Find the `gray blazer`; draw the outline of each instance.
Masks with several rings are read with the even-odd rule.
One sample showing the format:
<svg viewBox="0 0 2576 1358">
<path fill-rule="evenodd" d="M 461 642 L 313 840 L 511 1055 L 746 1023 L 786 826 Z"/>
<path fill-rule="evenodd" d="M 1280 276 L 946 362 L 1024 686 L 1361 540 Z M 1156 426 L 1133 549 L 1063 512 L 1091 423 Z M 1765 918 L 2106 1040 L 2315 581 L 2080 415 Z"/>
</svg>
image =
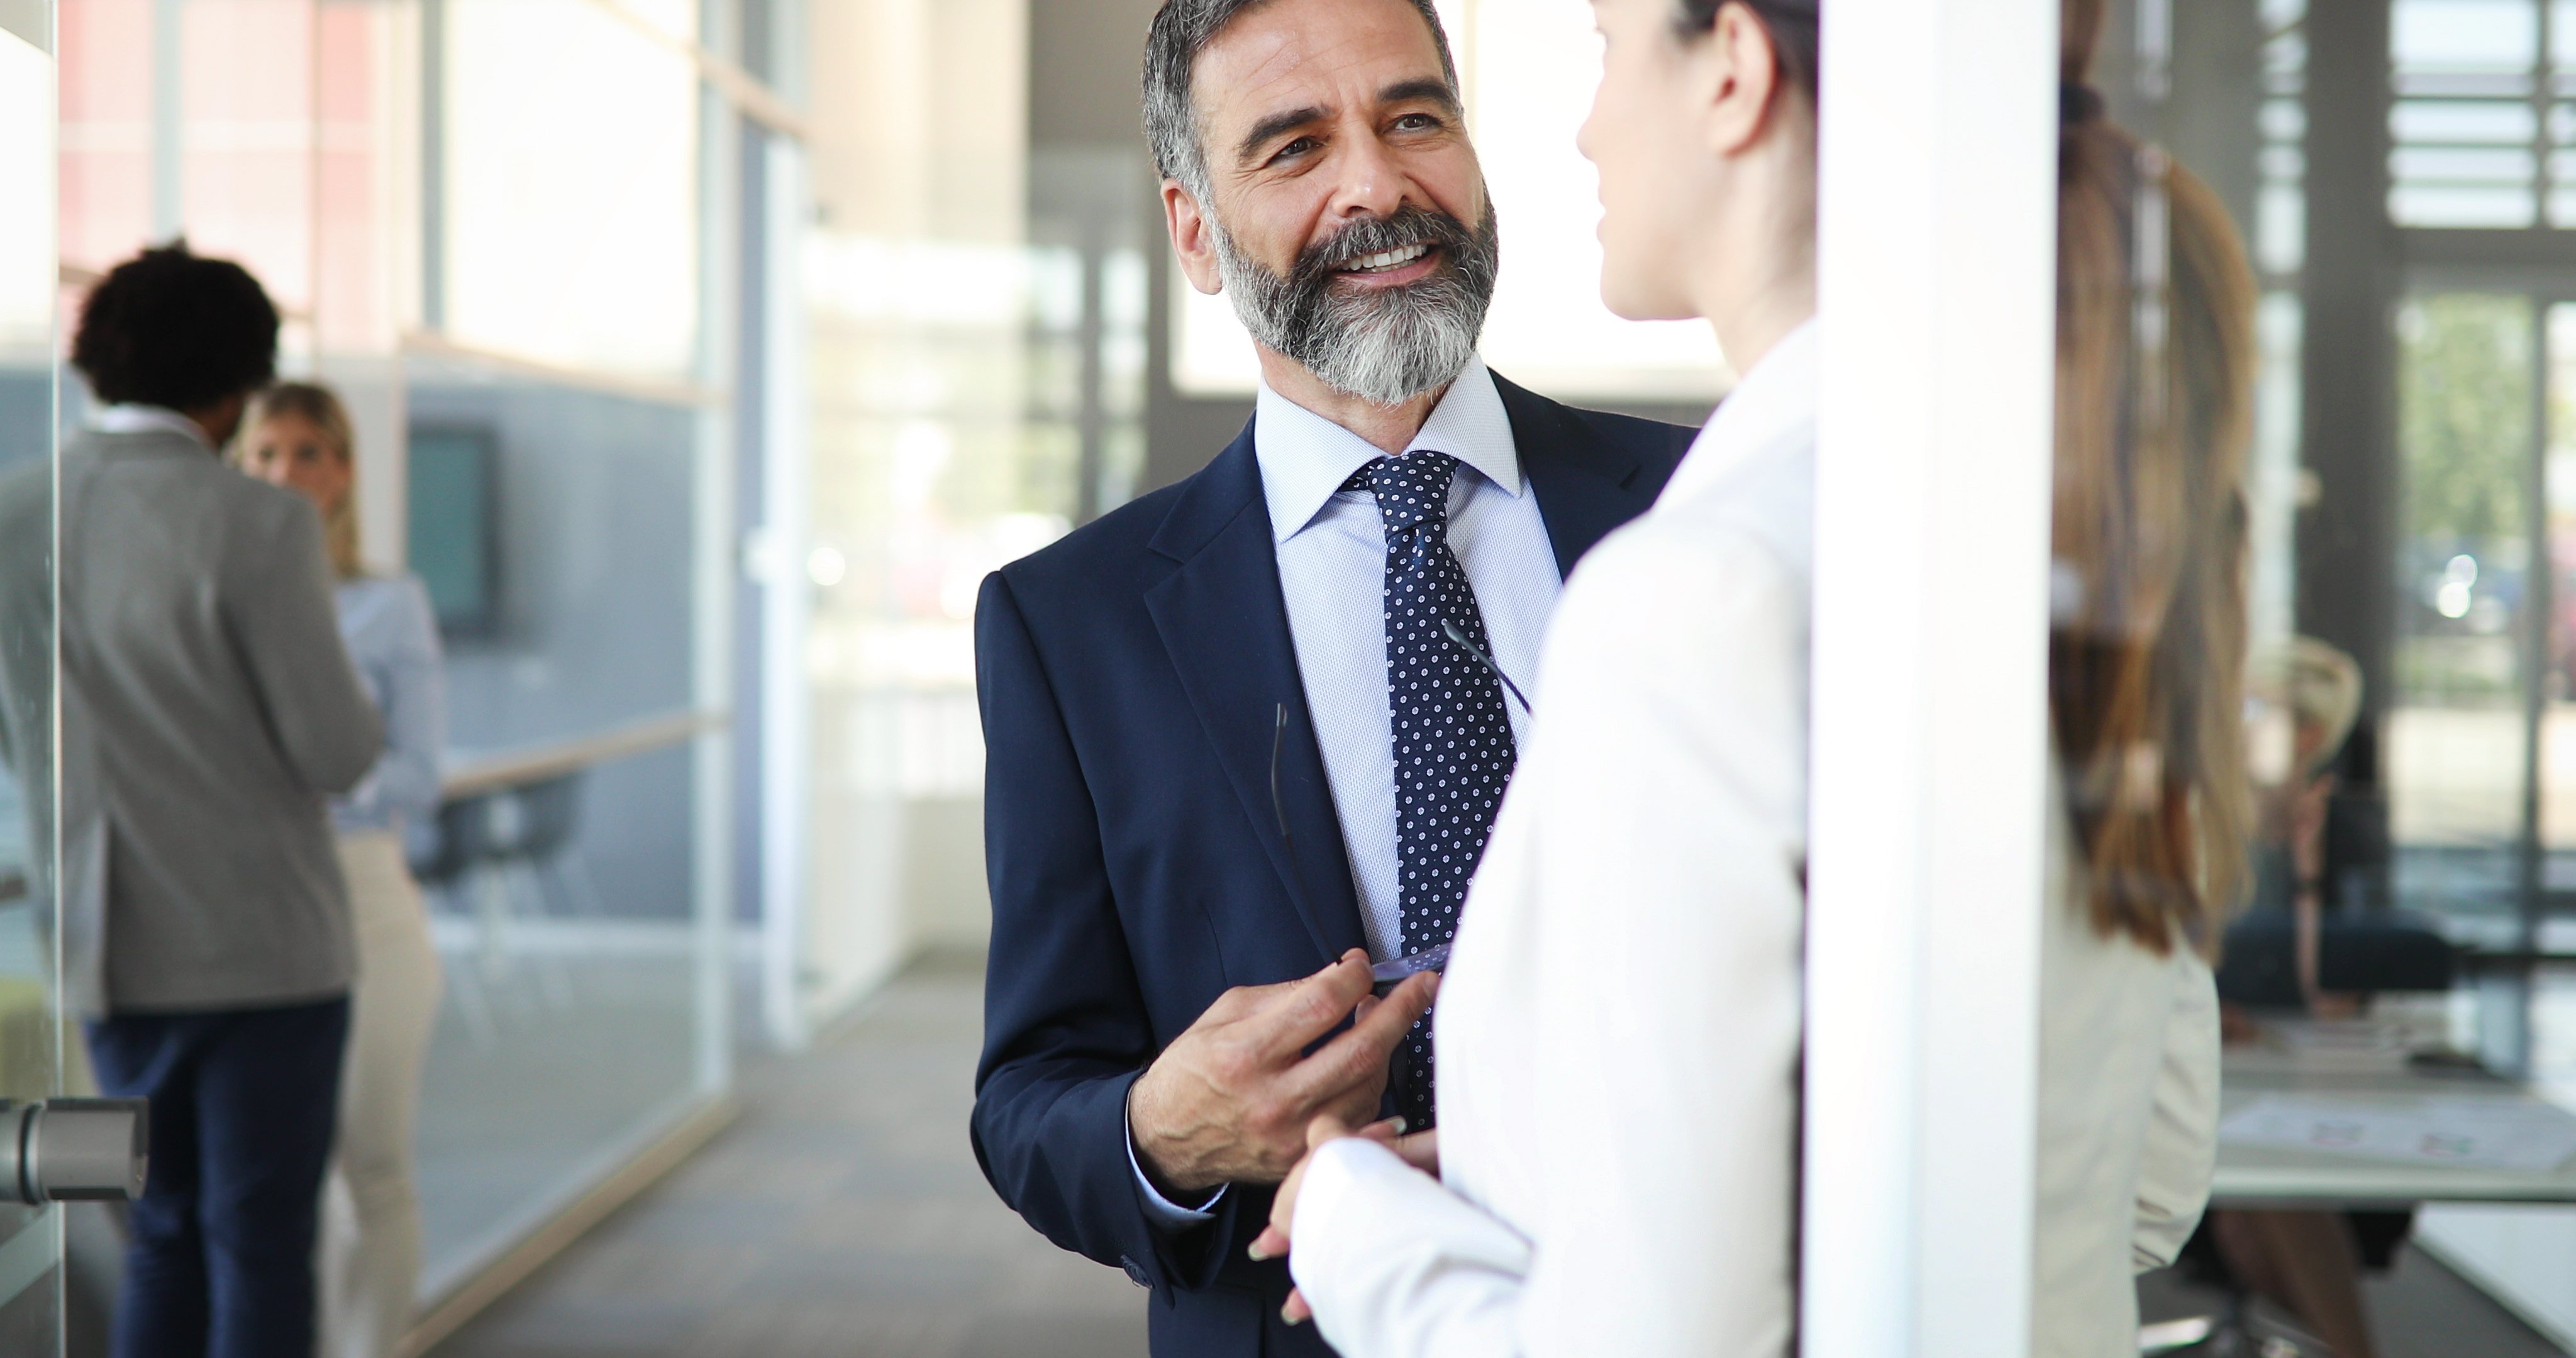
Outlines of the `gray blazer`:
<svg viewBox="0 0 2576 1358">
<path fill-rule="evenodd" d="M 341 995 L 354 973 L 350 917 L 327 815 L 327 797 L 356 785 L 382 750 L 381 726 L 340 642 L 319 518 L 301 495 L 249 479 L 182 434 L 85 432 L 67 439 L 59 458 L 60 876 L 66 1000 L 85 1014 L 251 1009 Z M 0 482 L 0 541 L 43 537 L 22 532 L 51 497 L 42 464 Z M 22 638 L 41 628 L 41 591 L 0 587 L 0 630 Z M 8 685 L 23 694 L 40 682 L 13 646 Z M 24 574 L 23 551 L 7 551 L 0 573 Z"/>
</svg>

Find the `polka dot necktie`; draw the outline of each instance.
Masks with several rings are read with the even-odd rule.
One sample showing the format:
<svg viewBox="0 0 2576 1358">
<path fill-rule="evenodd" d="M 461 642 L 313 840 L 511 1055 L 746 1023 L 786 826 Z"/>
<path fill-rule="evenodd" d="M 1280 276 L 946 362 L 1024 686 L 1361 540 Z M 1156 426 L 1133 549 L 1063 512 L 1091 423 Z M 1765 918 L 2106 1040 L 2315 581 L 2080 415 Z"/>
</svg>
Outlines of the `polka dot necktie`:
<svg viewBox="0 0 2576 1358">
<path fill-rule="evenodd" d="M 1384 609 L 1397 804 L 1402 948 L 1406 955 L 1453 940 L 1468 882 L 1482 852 L 1517 755 L 1499 683 L 1481 660 L 1446 634 L 1442 623 L 1454 624 L 1479 651 L 1491 652 L 1471 584 L 1447 542 L 1449 500 L 1458 461 L 1447 454 L 1416 449 L 1399 457 L 1374 459 L 1351 478 L 1345 489 L 1371 488 L 1378 503 L 1386 540 Z M 1391 1077 L 1399 1112 L 1413 1129 L 1434 1125 L 1434 1058 L 1431 1018 L 1426 1014 L 1399 1044 Z"/>
</svg>

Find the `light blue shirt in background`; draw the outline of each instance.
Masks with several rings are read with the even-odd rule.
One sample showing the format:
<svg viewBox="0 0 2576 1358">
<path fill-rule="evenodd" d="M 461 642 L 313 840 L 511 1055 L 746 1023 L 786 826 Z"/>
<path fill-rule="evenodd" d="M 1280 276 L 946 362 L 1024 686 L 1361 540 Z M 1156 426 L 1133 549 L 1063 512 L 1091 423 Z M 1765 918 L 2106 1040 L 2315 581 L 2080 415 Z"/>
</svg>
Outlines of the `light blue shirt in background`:
<svg viewBox="0 0 2576 1358">
<path fill-rule="evenodd" d="M 1345 844 L 1370 952 L 1378 961 L 1401 955 L 1403 937 L 1391 704 L 1384 620 L 1386 552 L 1383 523 L 1372 491 L 1340 489 L 1357 470 L 1385 454 L 1361 437 L 1275 393 L 1264 383 L 1258 395 L 1253 436 L 1299 670 Z M 1507 411 L 1485 365 L 1477 358 L 1452 384 L 1407 448 L 1444 452 L 1461 463 L 1452 483 L 1447 541 L 1473 588 L 1495 662 L 1533 702 L 1538 652 L 1563 580 L 1537 499 L 1520 467 Z M 1155 1189 L 1136 1160 L 1131 1134 L 1129 1155 L 1149 1217 L 1177 1232 L 1209 1219 L 1223 1189 L 1194 1209 L 1171 1202 Z M 1509 695 L 1504 698 L 1517 747 L 1528 739 L 1529 714 Z"/>
<path fill-rule="evenodd" d="M 333 805 L 335 827 L 342 833 L 399 832 L 432 816 L 439 805 L 445 714 L 441 657 L 434 614 L 424 586 L 415 575 L 368 575 L 339 582 L 336 591 L 337 615 L 343 638 L 361 681 L 383 717 L 387 748 L 362 782 Z"/>
</svg>

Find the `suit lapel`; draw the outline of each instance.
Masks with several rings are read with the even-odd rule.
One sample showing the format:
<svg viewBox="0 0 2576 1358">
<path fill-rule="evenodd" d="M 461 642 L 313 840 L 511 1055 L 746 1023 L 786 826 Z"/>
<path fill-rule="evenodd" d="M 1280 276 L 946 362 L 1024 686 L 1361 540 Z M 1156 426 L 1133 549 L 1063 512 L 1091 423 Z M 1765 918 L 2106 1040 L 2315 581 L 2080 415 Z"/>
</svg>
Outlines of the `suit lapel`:
<svg viewBox="0 0 2576 1358">
<path fill-rule="evenodd" d="M 1250 824 L 1326 960 L 1365 943 L 1352 878 L 1294 652 L 1249 424 L 1240 437 L 1193 479 L 1154 537 L 1153 550 L 1181 564 L 1174 574 L 1146 591 L 1145 602 L 1180 680 Z M 1272 796 L 1273 738 L 1282 705 L 1288 722 L 1278 741 L 1276 802 Z"/>
<path fill-rule="evenodd" d="M 1521 466 L 1533 485 L 1561 575 L 1570 575 L 1576 562 L 1613 529 L 1636 517 L 1652 504 L 1661 482 L 1641 475 L 1644 468 L 1636 456 L 1613 443 L 1561 405 L 1538 396 L 1496 375 L 1493 380 L 1506 408 Z"/>
</svg>

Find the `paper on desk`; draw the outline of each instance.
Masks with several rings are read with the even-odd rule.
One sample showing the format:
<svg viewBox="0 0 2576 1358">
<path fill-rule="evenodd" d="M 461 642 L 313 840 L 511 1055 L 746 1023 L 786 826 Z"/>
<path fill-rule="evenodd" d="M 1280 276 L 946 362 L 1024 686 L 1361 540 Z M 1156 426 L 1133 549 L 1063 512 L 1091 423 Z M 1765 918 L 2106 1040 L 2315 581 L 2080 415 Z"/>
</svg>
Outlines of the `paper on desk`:
<svg viewBox="0 0 2576 1358">
<path fill-rule="evenodd" d="M 2544 1172 L 2558 1168 L 2576 1154 L 2576 1118 L 2548 1104 L 2482 1099 L 2428 1099 L 2380 1103 L 2268 1093 L 2255 1099 L 2222 1122 L 2219 1139 L 2230 1144 L 2310 1150 L 2418 1164 L 2442 1164 L 2511 1171 Z"/>
</svg>

